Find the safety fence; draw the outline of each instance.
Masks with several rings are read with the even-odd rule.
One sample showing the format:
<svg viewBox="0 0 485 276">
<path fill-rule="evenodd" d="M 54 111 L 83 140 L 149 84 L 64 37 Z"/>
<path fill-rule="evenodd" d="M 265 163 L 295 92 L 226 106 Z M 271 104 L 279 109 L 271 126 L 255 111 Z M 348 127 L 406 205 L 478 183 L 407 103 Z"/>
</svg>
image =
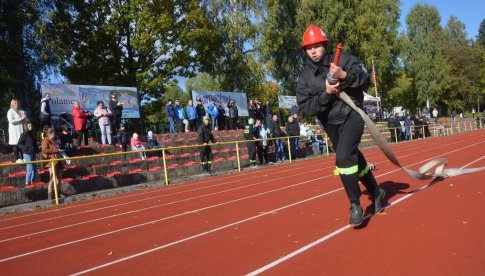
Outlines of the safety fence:
<svg viewBox="0 0 485 276">
<path fill-rule="evenodd" d="M 140 152 L 151 153 L 161 153 L 163 165 L 163 176 L 165 185 L 169 185 L 169 178 L 167 164 L 167 152 L 179 149 L 195 149 L 208 146 L 206 145 L 197 144 L 195 145 L 187 145 L 170 147 L 170 146 L 157 149 L 149 149 L 133 151 L 108 153 L 83 156 L 79 156 L 46 160 L 41 160 L 19 163 L 12 163 L 0 164 L 0 168 L 16 166 L 24 166 L 28 164 L 43 164 L 50 163 L 52 169 L 57 162 L 70 162 L 78 160 L 95 159 L 99 159 L 112 156 L 117 156 L 139 154 Z M 416 139 L 421 135 L 416 135 L 416 131 L 422 131 L 422 139 L 428 138 L 426 134 L 427 128 L 431 137 L 450 135 L 457 133 L 479 129 L 484 125 L 480 124 L 474 124 L 470 121 L 466 122 L 461 122 L 444 125 L 432 125 L 410 126 L 410 140 Z M 292 163 L 291 138 L 308 139 L 310 136 L 286 136 L 284 137 L 233 141 L 214 143 L 209 145 L 214 147 L 226 145 L 235 145 L 236 152 L 237 170 L 241 172 L 241 146 L 245 146 L 249 143 L 280 140 L 285 141 L 287 145 L 288 162 Z M 389 142 L 398 143 L 399 141 L 398 136 L 403 127 L 389 128 L 381 127 L 380 131 L 384 134 Z M 53 173 L 52 178 L 54 182 L 53 188 L 55 199 L 55 204 L 59 205 L 58 179 L 56 174 L 56 170 L 52 170 Z M 327 135 L 324 132 L 322 135 L 326 150 L 325 151 L 326 156 L 330 155 L 331 144 Z M 367 133 L 363 135 L 361 142 L 371 142 L 371 139 L 366 138 L 371 134 Z"/>
</svg>

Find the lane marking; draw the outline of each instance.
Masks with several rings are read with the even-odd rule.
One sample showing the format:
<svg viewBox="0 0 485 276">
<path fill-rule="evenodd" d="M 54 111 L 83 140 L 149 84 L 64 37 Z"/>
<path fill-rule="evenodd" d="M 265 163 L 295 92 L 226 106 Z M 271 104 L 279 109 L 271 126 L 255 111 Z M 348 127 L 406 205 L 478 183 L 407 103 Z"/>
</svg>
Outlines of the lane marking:
<svg viewBox="0 0 485 276">
<path fill-rule="evenodd" d="M 134 254 L 97 266 L 72 274 L 73 276 L 85 274 L 93 271 L 135 258 L 141 256 L 178 244 L 203 236 L 240 224 L 249 221 L 262 217 L 267 215 L 268 213 L 263 214 L 259 214 L 255 216 L 251 217 L 207 231 L 182 239 L 175 241 L 171 243 L 160 246 Z M 343 188 L 339 188 L 329 192 L 322 194 L 300 201 L 269 211 L 270 212 L 277 212 L 300 204 L 305 203 L 324 196 L 343 190 Z M 462 148 L 453 150 L 443 154 L 437 155 L 440 156 L 447 155 L 454 152 L 462 150 L 485 142 L 483 141 L 466 146 Z M 413 166 L 427 161 L 436 158 L 437 156 L 430 158 L 416 162 L 406 166 Z M 383 174 L 375 177 L 377 177 L 389 174 L 398 171 L 402 171 L 398 168 Z M 336 230 L 340 233 L 347 229 L 351 227 L 348 225 L 342 229 Z M 337 234 L 333 234 L 334 237 Z"/>
<path fill-rule="evenodd" d="M 65 229 L 77 226 L 99 221 L 120 216 L 147 210 L 161 207 L 169 205 L 173 205 L 177 203 L 185 202 L 196 199 L 210 196 L 248 187 L 260 185 L 261 184 L 292 177 L 296 175 L 305 174 L 309 172 L 316 172 L 323 169 L 333 168 L 334 166 L 329 167 L 321 168 L 314 170 L 279 178 L 256 183 L 225 190 L 208 194 L 175 201 L 156 205 L 152 206 L 129 211 L 111 215 L 99 218 L 73 223 L 67 225 L 44 230 L 36 232 L 32 232 L 27 234 L 4 239 L 0 241 L 2 243 L 23 238 L 47 233 L 58 230 Z M 415 153 L 411 153 L 400 157 L 402 158 L 410 156 L 415 155 Z M 386 158 L 384 161 L 379 161 L 381 165 L 383 163 L 389 162 Z M 425 151 L 430 151 L 435 149 L 439 147 L 429 148 Z M 465 140 L 460 140 L 462 141 L 449 144 L 450 145 L 457 143 L 461 143 Z M 23 225 L 32 224 L 33 223 L 27 223 Z M 51 219 L 47 219 L 43 221 L 47 221 Z M 423 150 L 419 153 L 425 152 Z"/>
<path fill-rule="evenodd" d="M 91 205 L 133 197 L 152 193 L 156 193 L 192 186 L 198 186 L 207 182 L 211 183 L 214 179 L 207 179 L 207 181 L 192 183 L 193 180 L 173 186 L 160 189 L 161 190 L 153 191 L 158 188 L 153 188 L 145 192 L 138 192 L 133 194 L 110 197 L 102 200 L 99 199 L 94 202 L 89 202 L 89 200 L 84 204 L 77 204 L 69 206 L 62 206 L 61 208 L 50 210 L 43 212 L 37 211 L 34 213 L 4 219 L 0 219 L 0 223 L 4 221 L 8 221 L 17 219 L 45 214 L 55 212 L 61 212 L 68 209 L 77 208 L 88 207 Z M 433 143 L 431 140 L 446 137 L 432 137 L 425 140 L 414 140 L 407 143 L 392 144 L 392 148 L 400 148 L 395 151 L 407 151 L 406 147 L 419 142 L 419 145 L 414 145 L 413 149 L 417 149 L 425 146 L 426 142 Z M 256 171 L 244 171 L 237 176 L 243 176 L 249 174 L 254 174 L 254 172 L 263 173 L 273 168 L 271 167 L 267 167 Z M 287 163 L 280 166 L 290 169 L 287 170 L 279 171 L 279 173 L 300 169 L 292 165 L 299 163 Z M 363 149 L 367 152 L 371 151 L 371 153 L 367 153 L 380 157 L 381 153 L 376 146 L 371 148 Z M 323 159 L 328 159 L 324 157 L 308 160 L 309 163 L 314 161 L 316 164 L 307 165 L 310 166 L 322 165 L 316 161 Z M 232 173 L 227 173 L 216 180 L 222 180 L 228 178 L 233 178 Z M 332 160 L 326 161 L 323 163 L 330 162 L 334 162 L 332 155 Z M 238 180 L 227 182 L 225 183 L 231 183 L 238 182 Z M 251 179 L 259 177 L 257 176 L 251 176 Z M 464 135 L 469 133 L 460 133 Z"/>
<path fill-rule="evenodd" d="M 286 255 L 250 273 L 246 274 L 246 276 L 256 276 L 292 258 L 318 245 L 347 230 L 351 228 L 350 224 L 340 228 L 331 233 L 326 235 L 321 238 Z M 387 209 L 405 200 L 419 192 L 424 190 L 438 182 L 440 180 L 434 180 L 429 183 L 396 200 L 384 207 L 386 209 Z M 461 167 L 462 169 L 485 158 L 484 156 L 483 156 Z M 364 217 L 364 221 L 365 220 L 373 216 L 373 214 L 368 214 Z"/>
</svg>

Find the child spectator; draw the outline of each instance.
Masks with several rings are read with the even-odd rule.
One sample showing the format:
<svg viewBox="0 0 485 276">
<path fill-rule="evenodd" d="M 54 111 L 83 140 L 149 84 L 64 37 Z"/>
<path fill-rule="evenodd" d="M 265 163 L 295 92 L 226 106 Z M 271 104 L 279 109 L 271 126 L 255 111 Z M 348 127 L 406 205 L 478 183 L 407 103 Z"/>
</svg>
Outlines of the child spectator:
<svg viewBox="0 0 485 276">
<path fill-rule="evenodd" d="M 122 152 L 127 152 L 129 142 L 129 133 L 125 130 L 125 126 L 124 124 L 120 124 L 120 128 L 117 134 L 117 140 L 120 147 L 121 149 L 122 147 Z M 126 154 L 125 153 L 122 157 L 122 161 L 125 162 L 127 161 L 126 156 Z"/>
<path fill-rule="evenodd" d="M 41 149 L 42 147 L 42 158 L 46 160 L 53 159 L 57 159 L 59 154 L 63 152 L 63 150 L 59 150 L 56 146 L 54 142 L 55 135 L 55 131 L 52 129 L 48 129 L 46 133 L 46 137 L 43 139 Z M 54 170 L 57 180 L 57 184 L 59 184 L 62 178 L 62 174 L 64 167 L 64 163 L 61 161 L 54 162 L 54 167 L 52 167 L 52 162 L 47 162 L 44 167 L 49 169 L 50 180 L 48 184 L 48 199 L 50 200 L 54 198 L 54 189 L 53 191 L 55 181 L 54 176 Z"/>
<path fill-rule="evenodd" d="M 148 148 L 151 149 L 158 149 L 163 148 L 159 144 L 155 136 L 154 136 L 152 131 L 149 131 L 147 137 Z"/>
<path fill-rule="evenodd" d="M 131 139 L 131 144 L 132 150 L 137 151 L 145 150 L 145 148 L 142 143 L 139 139 L 139 135 L 136 133 L 134 133 L 132 138 Z M 139 152 L 140 157 L 142 160 L 146 160 L 146 156 L 145 152 Z"/>
</svg>

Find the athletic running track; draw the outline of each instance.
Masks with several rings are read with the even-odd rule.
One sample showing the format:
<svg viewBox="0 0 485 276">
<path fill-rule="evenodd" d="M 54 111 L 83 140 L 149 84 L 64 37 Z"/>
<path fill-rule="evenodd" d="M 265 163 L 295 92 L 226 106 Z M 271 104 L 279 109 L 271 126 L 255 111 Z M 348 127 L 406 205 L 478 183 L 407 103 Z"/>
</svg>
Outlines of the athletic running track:
<svg viewBox="0 0 485 276">
<path fill-rule="evenodd" d="M 249 275 L 485 275 L 485 171 L 434 182 L 414 180 L 388 162 L 377 148 L 363 150 L 369 162 L 378 162 L 379 168 L 375 174 L 380 185 L 386 190 L 388 206 L 383 214 L 368 217 L 364 225 L 356 229 L 348 226 L 348 202 L 339 180 L 332 175 L 334 157 L 320 158 L 207 178 L 178 185 L 135 192 L 0 217 L 0 275 Z M 451 136 L 414 141 L 391 146 L 403 165 L 416 169 L 430 159 L 438 157 L 448 158 L 450 167 L 474 167 L 485 166 L 485 130 L 480 130 Z M 361 199 L 365 209 L 371 203 L 365 194 Z"/>
</svg>

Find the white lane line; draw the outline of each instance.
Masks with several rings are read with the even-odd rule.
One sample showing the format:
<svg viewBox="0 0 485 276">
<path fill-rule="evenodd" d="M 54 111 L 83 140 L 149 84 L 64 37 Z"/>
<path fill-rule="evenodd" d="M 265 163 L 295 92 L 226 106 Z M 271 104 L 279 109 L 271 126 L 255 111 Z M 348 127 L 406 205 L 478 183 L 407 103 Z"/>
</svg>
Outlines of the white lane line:
<svg viewBox="0 0 485 276">
<path fill-rule="evenodd" d="M 103 220 L 120 216 L 138 212 L 161 207 L 178 203 L 185 202 L 196 199 L 210 196 L 227 192 L 248 187 L 255 186 L 261 184 L 292 177 L 294 176 L 331 168 L 334 168 L 332 166 L 309 171 L 305 171 L 304 173 L 294 174 L 288 176 L 256 183 L 248 185 L 221 191 L 199 196 L 184 199 L 180 200 L 152 206 L 129 211 L 111 215 L 99 218 L 83 221 L 77 223 L 73 223 L 63 226 L 58 227 L 30 233 L 23 235 L 13 237 L 0 240 L 0 244 L 6 242 L 36 235 L 47 233 L 54 231 L 68 228 Z M 383 161 L 379 161 L 380 164 L 384 163 L 389 162 L 385 157 Z M 402 158 L 415 154 L 413 153 L 401 156 Z M 430 151 L 436 148 L 429 148 L 424 151 Z M 25 225 L 32 224 L 36 222 L 33 222 L 22 224 Z M 48 221 L 52 219 L 46 219 L 41 221 Z M 463 143 L 463 139 L 461 141 L 455 143 Z M 90 213 L 92 211 L 86 211 L 86 213 Z M 218 184 L 213 186 L 223 185 L 222 184 Z M 279 175 L 282 172 L 278 172 Z M 158 197 L 164 197 L 163 195 Z M 183 193 L 184 191 L 178 192 Z M 380 156 L 381 158 L 384 156 Z M 20 224 L 17 226 L 21 226 Z M 13 228 L 13 226 L 9 228 Z"/>
<path fill-rule="evenodd" d="M 55 209 L 42 212 L 37 212 L 25 215 L 8 218 L 0 220 L 0 222 L 18 219 L 32 216 L 41 215 L 53 212 L 61 212 L 68 209 L 77 208 L 88 207 L 88 206 L 131 197 L 153 193 L 153 194 L 170 190 L 191 186 L 199 186 L 207 182 L 211 183 L 214 179 L 195 183 L 188 183 L 165 188 L 155 191 L 152 189 L 149 191 L 136 193 L 131 195 L 117 196 L 113 198 L 108 198 L 104 200 L 98 200 L 95 202 L 87 202 L 84 204 L 77 204 L 70 206 L 62 206 L 62 208 Z M 76 215 L 86 212 L 90 212 L 107 208 L 121 206 L 126 204 L 122 203 L 90 210 L 50 218 L 53 219 Z M 247 171 L 240 174 L 239 177 L 252 173 L 250 179 L 260 177 L 259 175 L 254 175 L 255 172 L 264 174 L 265 171 L 272 169 L 270 166 L 256 171 Z M 412 143 L 400 144 L 393 144 L 395 152 L 408 151 L 407 147 Z M 308 163 L 316 163 L 307 165 L 308 166 L 315 166 L 333 162 L 333 160 L 327 160 L 322 163 L 318 163 L 322 158 L 315 158 L 317 159 L 308 160 Z M 426 141 L 422 140 L 413 140 L 422 142 L 420 144 L 412 148 L 412 151 L 422 147 L 426 147 L 426 144 L 432 143 L 431 138 Z M 278 174 L 299 169 L 288 163 L 283 165 L 284 167 L 289 169 L 279 171 Z M 372 156 L 369 158 L 380 156 L 382 155 L 380 151 L 377 151 L 378 148 L 371 148 L 366 151 L 372 151 Z M 187 190 L 175 193 L 163 195 L 158 197 L 168 196 L 185 192 L 195 191 L 203 188 L 195 188 L 197 189 Z M 228 175 L 217 178 L 218 181 L 228 178 L 233 178 L 233 175 Z M 240 178 L 237 180 L 225 182 L 226 184 L 238 182 Z M 50 219 L 44 219 L 30 222 L 33 223 L 49 220 Z M 140 201 L 140 199 L 126 203 L 128 204 Z M 13 228 L 11 227 L 7 227 L 2 229 Z M 208 188 L 213 186 L 204 186 Z M 213 185 L 214 186 L 218 186 L 221 184 Z M 22 224 L 23 225 L 27 225 L 27 223 Z M 457 142 L 449 144 L 455 144 Z"/>
<path fill-rule="evenodd" d="M 246 274 L 246 276 L 256 276 L 292 258 L 318 245 L 347 230 L 351 228 L 349 224 L 338 229 L 331 233 L 326 235 L 319 239 L 290 253 L 250 273 Z M 424 190 L 431 186 L 437 182 L 437 180 L 433 180 L 433 181 L 392 202 L 384 207 L 387 209 L 405 200 L 419 192 Z M 461 167 L 464 168 L 483 159 L 485 157 L 482 157 Z M 367 214 L 364 219 L 370 218 L 374 214 Z"/>
<path fill-rule="evenodd" d="M 93 239 L 104 236 L 123 231 L 143 226 L 165 220 L 201 211 L 206 209 L 218 207 L 223 205 L 242 200 L 244 200 L 244 198 L 238 199 L 231 202 L 227 202 L 223 203 L 213 206 L 206 207 L 202 209 L 194 210 L 186 212 L 176 215 L 170 217 L 166 217 L 153 221 L 120 229 L 115 230 L 108 232 L 69 242 L 52 246 L 45 248 L 21 254 L 4 259 L 0 260 L 0 263 L 3 262 L 23 257 L 38 253 L 57 248 L 73 244 L 84 241 Z M 263 193 L 261 194 L 265 194 L 293 187 L 302 185 L 313 181 L 320 180 L 331 176 L 329 175 L 323 177 L 317 178 L 310 181 L 301 182 L 299 183 Z M 257 195 L 249 196 L 248 198 L 259 196 L 257 193 Z M 415 155 L 413 154 L 409 154 L 405 156 L 411 155 Z M 389 173 L 385 173 L 381 175 L 385 175 Z M 9 240 L 15 239 L 14 237 Z M 60 228 L 66 228 L 65 226 Z M 59 230 L 59 228 L 53 230 Z M 405 157 L 404 155 L 400 157 Z M 33 235 L 31 234 L 26 236 Z"/>
<path fill-rule="evenodd" d="M 8 221 L 17 219 L 45 214 L 55 212 L 62 212 L 62 211 L 74 208 L 80 208 L 107 202 L 153 193 L 157 193 L 191 186 L 198 186 L 207 182 L 211 183 L 214 179 L 207 179 L 207 181 L 192 183 L 181 183 L 178 185 L 173 186 L 154 191 L 155 188 L 145 192 L 139 192 L 127 195 L 121 195 L 114 197 L 103 199 L 99 199 L 93 203 L 88 201 L 84 204 L 75 203 L 75 205 L 67 206 L 63 206 L 57 209 L 49 210 L 43 212 L 39 211 L 25 215 L 1 219 L 0 222 Z M 251 179 L 259 177 L 258 175 L 254 175 L 255 172 L 264 174 L 265 171 L 273 169 L 271 166 L 254 171 L 246 171 L 238 174 L 240 177 L 251 173 Z M 411 143 L 402 143 L 398 144 L 392 144 L 393 149 L 395 152 L 408 151 L 407 146 L 413 145 Z M 410 142 L 418 141 L 422 142 L 418 145 L 413 146 L 412 151 L 432 143 L 432 139 L 428 138 L 427 140 L 415 140 Z M 335 162 L 332 160 L 324 161 L 324 163 L 317 163 L 322 159 L 326 159 L 324 156 L 323 158 L 319 158 L 308 160 L 308 163 L 315 163 L 306 166 L 312 166 L 321 165 L 329 162 Z M 372 156 L 369 158 L 380 156 L 383 154 L 375 147 L 366 149 L 366 152 L 372 151 Z M 289 169 L 279 171 L 278 174 L 290 171 L 296 170 L 299 168 L 294 168 L 293 163 L 283 164 L 284 167 Z M 227 178 L 233 178 L 232 174 L 228 173 L 229 175 L 224 175 L 216 179 L 220 181 Z M 240 180 L 235 180 L 234 181 L 224 182 L 227 184 L 237 182 Z M 196 190 L 199 189 L 187 190 L 187 192 Z M 75 215 L 80 213 L 74 213 Z M 91 210 L 87 212 L 93 211 Z"/>
<path fill-rule="evenodd" d="M 72 274 L 73 275 L 79 275 L 84 274 L 125 261 L 141 256 L 178 244 L 203 236 L 228 228 L 233 226 L 239 224 L 259 218 L 268 214 L 276 212 L 301 204 L 324 196 L 344 189 L 340 188 L 335 190 L 322 194 L 297 202 L 251 217 L 226 225 L 204 232 L 167 244 L 134 254 L 100 265 L 91 268 Z M 471 147 L 485 142 L 483 141 L 466 146 L 462 148 L 451 151 L 423 160 L 407 165 L 407 167 L 422 163 L 432 159 L 462 150 L 465 148 Z M 393 170 L 386 173 L 380 174 L 378 177 L 389 174 L 395 172 L 402 170 L 398 168 Z M 339 231 L 341 232 L 346 229 Z M 350 226 L 346 226 L 347 228 Z"/>
<path fill-rule="evenodd" d="M 51 232 L 73 227 L 103 220 L 116 217 L 148 210 L 162 207 L 170 205 L 174 205 L 178 203 L 185 203 L 197 199 L 211 196 L 225 193 L 246 188 L 256 186 L 267 183 L 275 182 L 284 179 L 299 175 L 306 174 L 310 172 L 315 172 L 319 171 L 323 169 L 333 168 L 333 166 L 324 168 L 291 175 L 292 176 L 287 176 L 268 180 L 224 190 L 216 192 L 188 198 L 182 199 L 175 201 L 170 202 L 147 207 L 124 212 L 107 216 L 89 220 L 80 222 L 57 227 L 36 232 L 32 232 L 27 234 L 4 239 L 0 241 L 2 243 L 23 238 Z M 294 185 L 305 184 L 309 182 L 301 182 Z M 268 191 L 278 191 L 280 188 Z M 187 214 L 185 212 L 181 214 Z M 312 179 L 311 181 L 316 180 Z"/>
<path fill-rule="evenodd" d="M 0 222 L 8 221 L 28 217 L 47 214 L 47 213 L 60 212 L 69 209 L 83 207 L 120 199 L 122 199 L 153 193 L 153 194 L 190 186 L 199 186 L 207 182 L 210 183 L 214 181 L 214 178 L 211 178 L 211 181 L 207 181 L 183 184 L 183 183 L 160 189 L 155 191 L 152 189 L 149 191 L 122 196 L 116 196 L 116 198 L 108 198 L 104 200 L 99 200 L 95 202 L 86 202 L 86 204 L 77 204 L 70 206 L 63 206 L 60 208 L 43 212 L 37 212 L 20 216 L 3 219 Z M 223 182 L 223 184 L 218 184 L 210 186 L 206 186 L 189 190 L 186 190 L 179 192 L 152 197 L 153 198 L 168 196 L 188 192 L 195 191 L 221 185 L 233 183 L 241 181 L 239 177 L 237 180 Z M 263 174 L 266 171 L 272 168 L 270 167 L 266 167 L 258 170 L 242 172 L 244 174 L 248 174 L 252 172 L 249 179 L 257 178 L 260 177 L 259 173 Z M 145 200 L 147 199 L 142 199 L 119 204 L 111 205 L 91 210 L 83 211 L 86 212 L 90 212 L 107 208 L 123 205 Z M 282 170 L 277 173 L 272 173 L 267 175 L 279 174 L 285 172 L 299 170 L 293 166 L 285 166 L 289 169 Z M 318 165 L 321 166 L 322 163 L 316 162 L 324 158 L 315 158 L 317 159 L 308 160 L 309 163 L 316 163 L 314 164 L 307 165 L 311 167 Z M 229 176 L 224 176 L 216 179 L 219 181 L 229 178 L 234 179 L 234 174 Z M 56 217 L 51 218 L 53 219 L 73 215 L 77 215 L 81 213 L 71 213 L 73 214 L 63 215 Z M 331 162 L 334 160 L 329 160 L 324 163 Z M 32 221 L 32 223 L 36 223 L 40 221 Z M 11 227 L 7 227 L 2 229 L 12 228 Z M 245 175 L 237 175 L 241 177 Z M 282 166 L 289 165 L 289 163 Z"/>
</svg>

